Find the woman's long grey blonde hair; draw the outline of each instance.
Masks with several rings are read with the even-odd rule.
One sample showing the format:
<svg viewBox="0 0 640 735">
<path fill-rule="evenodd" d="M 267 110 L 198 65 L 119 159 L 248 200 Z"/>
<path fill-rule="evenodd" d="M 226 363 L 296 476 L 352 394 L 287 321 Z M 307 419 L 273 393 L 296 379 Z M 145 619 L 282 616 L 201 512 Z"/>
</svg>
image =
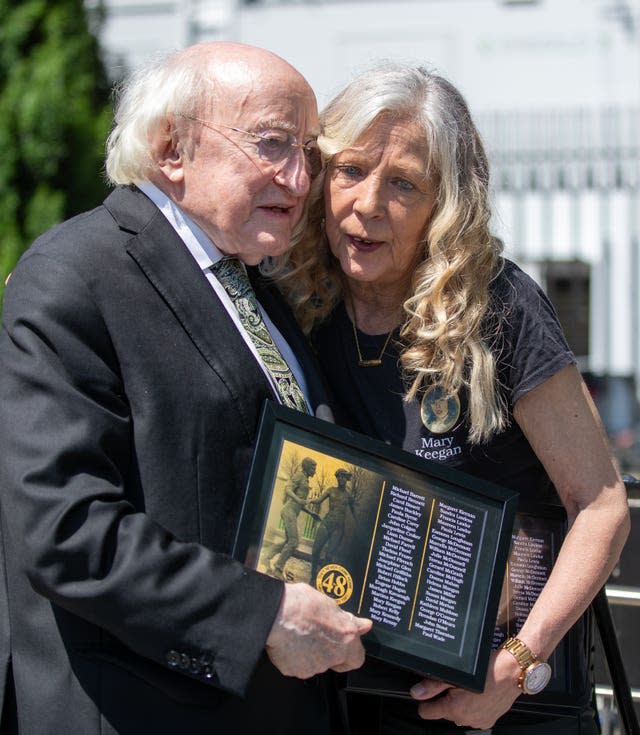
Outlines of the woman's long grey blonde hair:
<svg viewBox="0 0 640 735">
<path fill-rule="evenodd" d="M 393 63 L 379 66 L 357 78 L 330 102 L 321 115 L 321 133 L 319 143 L 327 171 L 335 154 L 350 147 L 382 114 L 421 123 L 425 136 L 425 172 L 436 189 L 436 203 L 424 236 L 424 255 L 413 275 L 411 289 L 404 303 L 405 320 L 401 329 L 401 363 L 407 387 L 406 400 L 416 398 L 428 385 L 439 384 L 451 394 L 466 386 L 469 397 L 470 440 L 479 444 L 504 428 L 506 421 L 504 398 L 498 388 L 495 361 L 488 343 L 491 336 L 483 333 L 490 307 L 489 284 L 500 268 L 502 246 L 489 229 L 488 166 L 485 151 L 462 94 L 445 79 L 420 67 Z M 345 284 L 338 261 L 331 254 L 321 229 L 324 214 L 323 175 L 314 182 L 310 195 L 307 228 L 302 240 L 286 255 L 267 266 L 291 305 L 303 329 L 308 333 L 326 318 L 343 296 Z"/>
</svg>

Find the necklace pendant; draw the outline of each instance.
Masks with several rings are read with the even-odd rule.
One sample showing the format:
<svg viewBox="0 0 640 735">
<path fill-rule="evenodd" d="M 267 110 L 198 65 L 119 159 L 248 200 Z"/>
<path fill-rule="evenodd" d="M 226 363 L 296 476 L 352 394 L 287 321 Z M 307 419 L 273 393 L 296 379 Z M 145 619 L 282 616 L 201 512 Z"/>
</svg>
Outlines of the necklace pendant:
<svg viewBox="0 0 640 735">
<path fill-rule="evenodd" d="M 365 368 L 382 366 L 383 361 L 383 357 L 388 346 L 395 328 L 395 327 L 390 330 L 387 335 L 381 350 L 377 358 L 364 359 L 361 352 L 355 320 L 355 312 L 352 304 L 352 311 L 354 311 L 354 319 L 350 320 L 356 349 L 358 358 L 357 366 Z"/>
</svg>

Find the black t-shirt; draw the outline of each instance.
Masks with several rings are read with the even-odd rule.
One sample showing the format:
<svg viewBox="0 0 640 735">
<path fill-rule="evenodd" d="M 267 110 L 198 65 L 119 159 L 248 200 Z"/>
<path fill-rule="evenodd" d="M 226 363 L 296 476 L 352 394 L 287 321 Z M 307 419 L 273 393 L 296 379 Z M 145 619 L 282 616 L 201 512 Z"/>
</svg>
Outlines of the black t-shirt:
<svg viewBox="0 0 640 735">
<path fill-rule="evenodd" d="M 468 441 L 467 400 L 466 389 L 453 397 L 442 396 L 437 386 L 427 390 L 418 398 L 406 403 L 403 398 L 404 388 L 399 369 L 397 333 L 390 340 L 379 367 L 361 367 L 352 326 L 343 304 L 338 305 L 329 318 L 314 334 L 314 345 L 337 404 L 337 420 L 347 426 L 413 453 L 427 461 L 436 461 L 511 488 L 520 493 L 529 510 L 537 503 L 560 503 L 557 495 L 544 469 L 513 417 L 513 408 L 518 399 L 575 360 L 564 336 L 553 307 L 538 285 L 515 264 L 505 259 L 503 269 L 490 286 L 491 315 L 482 326 L 496 360 L 499 387 L 508 408 L 508 427 L 485 444 L 473 445 Z M 586 706 L 589 696 L 587 645 L 577 654 L 575 663 L 580 673 L 574 691 L 577 705 Z M 359 347 L 363 360 L 378 358 L 387 338 L 386 334 L 370 336 L 358 331 Z M 588 640 L 583 618 L 576 626 L 576 640 Z M 500 722 L 514 720 L 515 714 L 504 716 Z M 407 713 L 413 713 L 413 705 L 404 707 Z"/>
<path fill-rule="evenodd" d="M 499 385 L 508 407 L 509 427 L 486 444 L 473 445 L 468 441 L 467 402 L 466 390 L 448 398 L 435 386 L 407 404 L 403 398 L 404 389 L 399 368 L 399 344 L 394 338 L 390 340 L 379 367 L 359 367 L 353 328 L 342 303 L 314 335 L 314 343 L 321 364 L 340 410 L 339 420 L 348 426 L 429 460 L 437 461 L 514 489 L 529 501 L 551 501 L 555 495 L 544 470 L 513 417 L 512 409 L 518 399 L 576 359 L 567 344 L 551 303 L 534 281 L 512 262 L 505 260 L 503 270 L 491 285 L 491 299 L 495 315 L 486 321 L 484 332 L 490 336 L 491 348 L 496 358 Z M 359 348 L 364 359 L 377 358 L 388 335 L 367 335 L 358 331 Z"/>
</svg>

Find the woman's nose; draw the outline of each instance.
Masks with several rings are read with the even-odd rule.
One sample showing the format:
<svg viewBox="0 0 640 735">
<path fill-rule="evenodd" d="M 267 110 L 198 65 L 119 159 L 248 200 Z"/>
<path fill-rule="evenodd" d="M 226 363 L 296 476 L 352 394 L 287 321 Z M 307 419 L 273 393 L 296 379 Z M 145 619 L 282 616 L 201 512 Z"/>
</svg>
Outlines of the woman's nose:
<svg viewBox="0 0 640 735">
<path fill-rule="evenodd" d="M 367 176 L 357 184 L 355 194 L 354 209 L 360 214 L 371 217 L 382 214 L 383 208 L 383 200 L 380 181 L 377 177 L 371 176 Z"/>
</svg>

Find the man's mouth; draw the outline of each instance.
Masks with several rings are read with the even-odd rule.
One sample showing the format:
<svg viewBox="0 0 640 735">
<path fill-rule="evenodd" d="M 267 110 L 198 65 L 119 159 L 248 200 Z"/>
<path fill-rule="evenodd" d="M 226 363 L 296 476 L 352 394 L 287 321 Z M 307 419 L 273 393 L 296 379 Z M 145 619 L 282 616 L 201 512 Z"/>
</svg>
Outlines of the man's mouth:
<svg viewBox="0 0 640 735">
<path fill-rule="evenodd" d="M 294 208 L 293 206 L 268 205 L 265 205 L 260 208 L 278 215 L 287 215 L 293 212 Z"/>
</svg>

